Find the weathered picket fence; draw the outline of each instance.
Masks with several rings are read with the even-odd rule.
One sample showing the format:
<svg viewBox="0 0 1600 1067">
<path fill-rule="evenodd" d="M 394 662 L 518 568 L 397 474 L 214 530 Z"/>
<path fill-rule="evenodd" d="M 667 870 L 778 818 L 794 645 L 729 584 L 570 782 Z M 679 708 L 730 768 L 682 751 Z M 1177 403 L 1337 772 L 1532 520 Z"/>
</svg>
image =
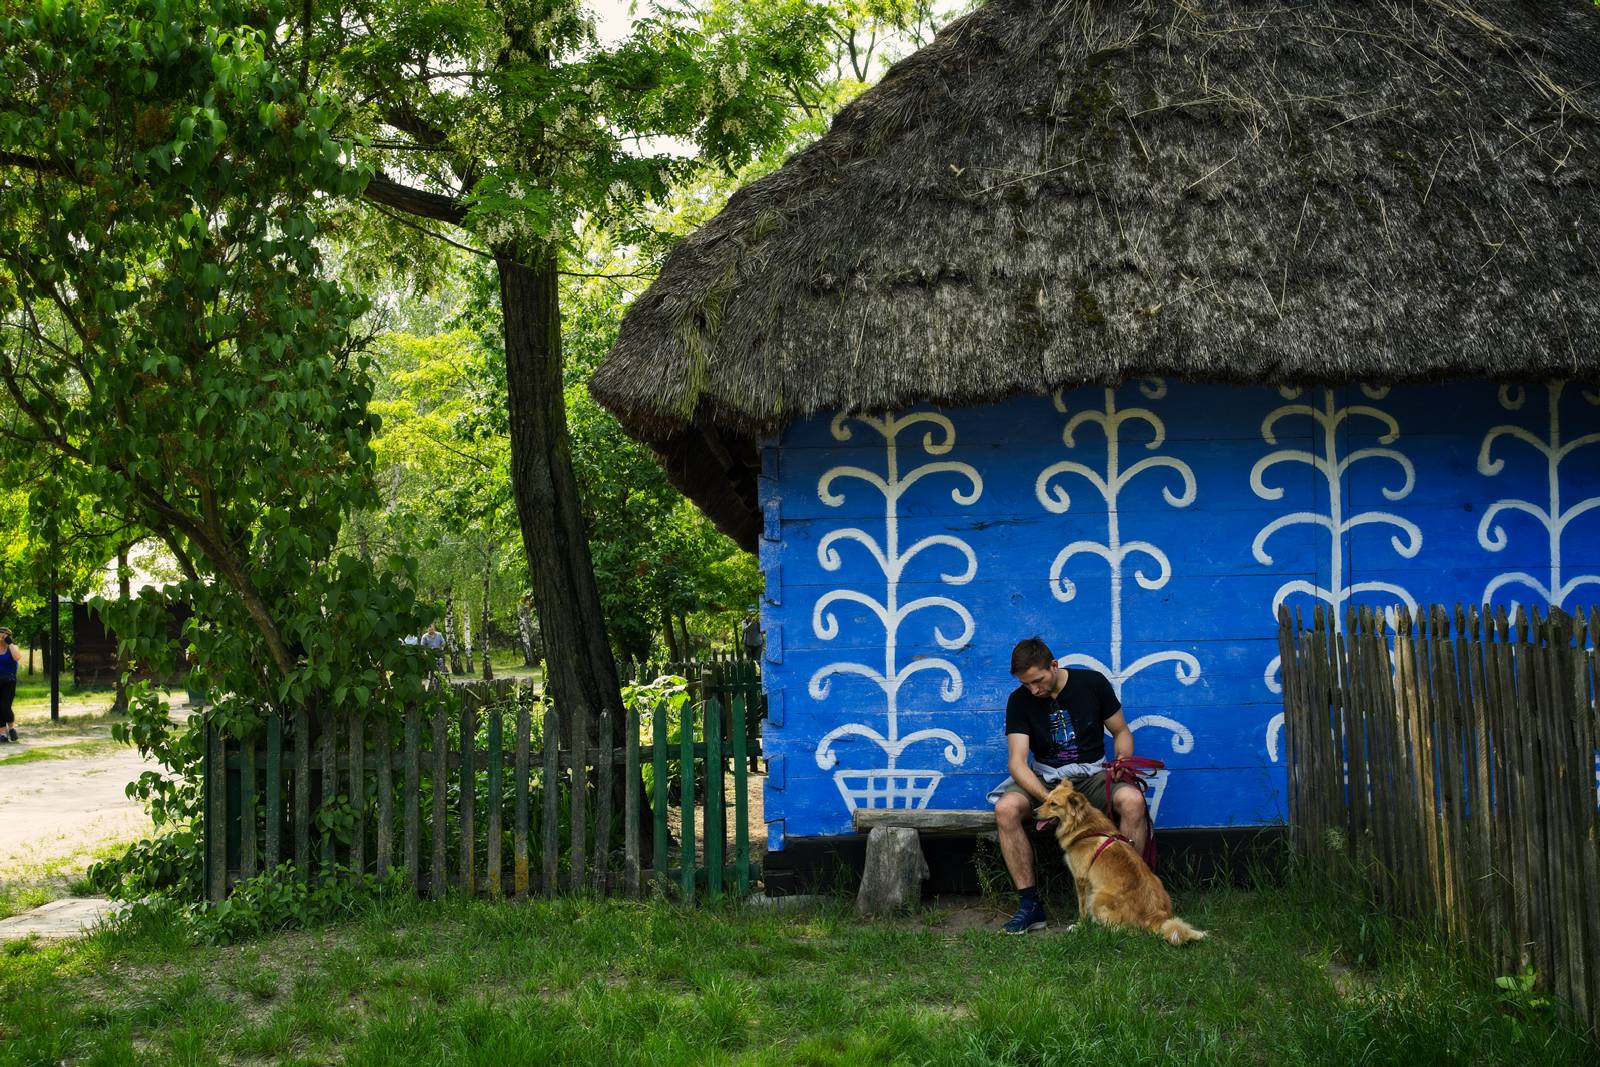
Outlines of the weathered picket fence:
<svg viewBox="0 0 1600 1067">
<path fill-rule="evenodd" d="M 583 709 L 560 711 L 535 699 L 529 691 L 503 685 L 488 698 L 475 686 L 407 710 L 402 719 L 343 717 L 318 730 L 309 713 L 269 719 L 255 737 L 231 739 L 207 722 L 203 776 L 207 895 L 221 901 L 235 884 L 288 860 L 302 879 L 359 872 L 384 877 L 397 867 L 420 894 L 555 895 L 563 891 L 637 894 L 650 885 L 692 901 L 698 894 L 746 893 L 761 874 L 750 853 L 746 764 L 760 742 L 746 731 L 746 695 L 738 692 L 725 706 L 718 695 L 683 704 L 680 722 L 665 704 L 644 711 L 628 709 L 621 747 L 615 746 L 608 714 L 590 723 Z"/>
<path fill-rule="evenodd" d="M 1399 912 L 1436 919 L 1451 936 L 1490 955 L 1503 974 L 1533 968 L 1539 988 L 1561 998 L 1590 1028 L 1600 1027 L 1600 814 L 1597 810 L 1597 684 L 1595 639 L 1600 633 L 1600 611 L 1581 614 L 1465 610 L 1458 605 L 1453 612 L 1435 606 L 1412 617 L 1402 609 L 1392 627 L 1372 609 L 1347 612 L 1341 626 L 1318 605 L 1309 630 L 1300 615 L 1279 611 L 1291 830 L 1299 850 L 1331 871 L 1363 873 L 1380 901 Z"/>
<path fill-rule="evenodd" d="M 716 653 L 704 657 L 657 663 L 630 662 L 620 668 L 624 682 L 645 683 L 666 676 L 682 677 L 686 681 L 690 700 L 716 699 L 722 708 L 732 708 L 736 699 L 742 699 L 745 712 L 745 728 L 748 738 L 759 738 L 766 713 L 765 697 L 757 662 L 737 653 Z M 759 770 L 760 746 L 749 746 L 749 769 L 753 772 Z"/>
</svg>

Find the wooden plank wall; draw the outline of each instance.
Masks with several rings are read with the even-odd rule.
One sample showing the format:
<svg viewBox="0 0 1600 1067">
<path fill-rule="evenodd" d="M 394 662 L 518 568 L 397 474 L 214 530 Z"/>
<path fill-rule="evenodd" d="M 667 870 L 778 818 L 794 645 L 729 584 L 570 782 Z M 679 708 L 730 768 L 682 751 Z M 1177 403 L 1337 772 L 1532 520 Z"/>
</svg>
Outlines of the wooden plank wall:
<svg viewBox="0 0 1600 1067">
<path fill-rule="evenodd" d="M 747 892 L 760 873 L 750 856 L 746 772 L 760 741 L 748 735 L 749 701 L 761 686 L 751 663 L 694 663 L 698 694 L 677 712 L 666 705 L 628 709 L 621 746 L 613 744 L 609 718 L 577 715 L 544 703 L 530 691 L 500 684 L 489 694 L 476 685 L 407 712 L 397 720 L 353 717 L 315 729 L 315 718 L 303 712 L 288 721 L 273 718 L 245 741 L 230 739 L 207 723 L 203 777 L 208 897 L 221 901 L 236 883 L 289 862 L 296 878 L 322 877 L 336 870 L 382 877 L 397 869 L 415 893 L 436 896 L 457 892 L 519 897 L 576 892 L 637 895 L 646 886 L 668 887 L 688 900 Z M 651 834 L 651 860 L 644 855 L 641 833 Z"/>
<path fill-rule="evenodd" d="M 1539 988 L 1555 995 L 1589 1028 L 1600 1028 L 1600 802 L 1597 796 L 1597 641 L 1600 613 L 1483 611 L 1459 606 L 1398 613 L 1392 625 L 1370 608 L 1347 613 L 1341 633 L 1319 606 L 1310 620 L 1281 611 L 1291 832 L 1298 849 L 1333 875 L 1361 878 L 1375 897 L 1399 913 L 1436 920 L 1445 932 L 1488 953 L 1502 974 L 1534 970 Z"/>
<path fill-rule="evenodd" d="M 1593 384 L 1464 382 L 1278 390 L 1267 386 L 1129 380 L 1111 391 L 1099 385 L 966 407 L 916 406 L 884 416 L 826 411 L 795 419 L 763 447 L 761 475 L 764 665 L 771 712 L 764 734 L 769 841 L 848 833 L 857 807 L 977 808 L 1006 774 L 1004 707 L 1015 686 L 1008 659 L 1016 641 L 1038 633 L 1067 667 L 1101 670 L 1118 690 L 1139 752 L 1165 761 L 1148 798 L 1162 828 L 1276 825 L 1286 818 L 1276 606 L 1374 607 L 1439 603 L 1555 602 L 1570 608 L 1595 591 L 1584 576 L 1600 574 L 1600 399 Z"/>
</svg>

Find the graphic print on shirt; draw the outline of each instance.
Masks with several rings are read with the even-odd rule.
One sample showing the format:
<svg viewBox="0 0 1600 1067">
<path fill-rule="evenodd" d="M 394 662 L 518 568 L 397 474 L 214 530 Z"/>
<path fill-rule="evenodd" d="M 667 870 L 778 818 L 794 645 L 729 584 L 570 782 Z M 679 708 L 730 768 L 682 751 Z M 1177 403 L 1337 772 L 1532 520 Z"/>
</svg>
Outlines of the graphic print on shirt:
<svg viewBox="0 0 1600 1067">
<path fill-rule="evenodd" d="M 1052 712 L 1050 723 L 1052 739 L 1055 746 L 1055 758 L 1052 765 L 1063 766 L 1080 762 L 1079 749 L 1074 725 L 1070 714 L 1058 704 Z"/>
</svg>

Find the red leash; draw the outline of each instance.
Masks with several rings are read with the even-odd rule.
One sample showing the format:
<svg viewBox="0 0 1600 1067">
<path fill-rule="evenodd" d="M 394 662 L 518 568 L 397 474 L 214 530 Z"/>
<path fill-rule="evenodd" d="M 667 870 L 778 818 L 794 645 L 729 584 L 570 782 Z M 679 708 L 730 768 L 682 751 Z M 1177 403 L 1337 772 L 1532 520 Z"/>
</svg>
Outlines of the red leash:
<svg viewBox="0 0 1600 1067">
<path fill-rule="evenodd" d="M 1155 778 L 1155 773 L 1165 768 L 1162 761 L 1140 756 L 1130 756 L 1104 762 L 1106 781 L 1106 807 L 1108 812 L 1112 810 L 1111 800 L 1115 785 L 1122 784 L 1134 786 L 1143 794 L 1147 791 L 1149 779 Z M 1153 820 L 1149 818 L 1147 805 L 1147 820 L 1149 831 L 1142 858 L 1153 872 L 1156 859 L 1155 834 Z M 1111 839 L 1107 839 L 1095 856 L 1106 847 Z"/>
</svg>

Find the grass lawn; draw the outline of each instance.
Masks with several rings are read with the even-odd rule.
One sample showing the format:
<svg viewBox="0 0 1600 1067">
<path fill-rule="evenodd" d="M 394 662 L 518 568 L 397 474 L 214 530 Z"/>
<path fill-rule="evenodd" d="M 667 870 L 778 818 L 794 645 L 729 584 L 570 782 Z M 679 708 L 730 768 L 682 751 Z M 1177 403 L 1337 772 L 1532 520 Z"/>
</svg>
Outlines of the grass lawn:
<svg viewBox="0 0 1600 1067">
<path fill-rule="evenodd" d="M 48 675 L 41 672 L 31 676 L 19 673 L 16 706 L 43 704 L 47 712 L 50 696 L 50 681 Z M 114 690 L 109 687 L 88 687 L 79 691 L 69 673 L 62 676 L 61 683 L 61 698 L 63 703 L 103 699 L 108 708 L 114 698 Z"/>
<path fill-rule="evenodd" d="M 1177 950 L 1152 936 L 1086 928 L 1011 939 L 972 925 L 973 907 L 931 910 L 902 922 L 858 923 L 846 901 L 794 913 L 736 906 L 688 910 L 669 905 L 568 900 L 520 905 L 465 901 L 385 903 L 341 925 L 222 947 L 193 947 L 179 925 L 159 919 L 61 947 L 13 946 L 0 960 L 0 1064 L 246 1063 L 459 1064 L 965 1064 L 1594 1063 L 1596 1051 L 1534 1009 L 1499 1003 L 1491 978 L 1342 905 L 1310 903 L 1302 893 L 1229 889 L 1181 894 L 1183 915 L 1212 932 L 1214 939 Z M 1360 944 L 1375 955 L 1360 964 Z"/>
<path fill-rule="evenodd" d="M 12 765 L 51 760 L 67 760 L 91 758 L 126 751 L 130 746 L 107 737 L 72 741 L 41 747 L 18 750 L 0 748 L 0 766 Z"/>
</svg>

